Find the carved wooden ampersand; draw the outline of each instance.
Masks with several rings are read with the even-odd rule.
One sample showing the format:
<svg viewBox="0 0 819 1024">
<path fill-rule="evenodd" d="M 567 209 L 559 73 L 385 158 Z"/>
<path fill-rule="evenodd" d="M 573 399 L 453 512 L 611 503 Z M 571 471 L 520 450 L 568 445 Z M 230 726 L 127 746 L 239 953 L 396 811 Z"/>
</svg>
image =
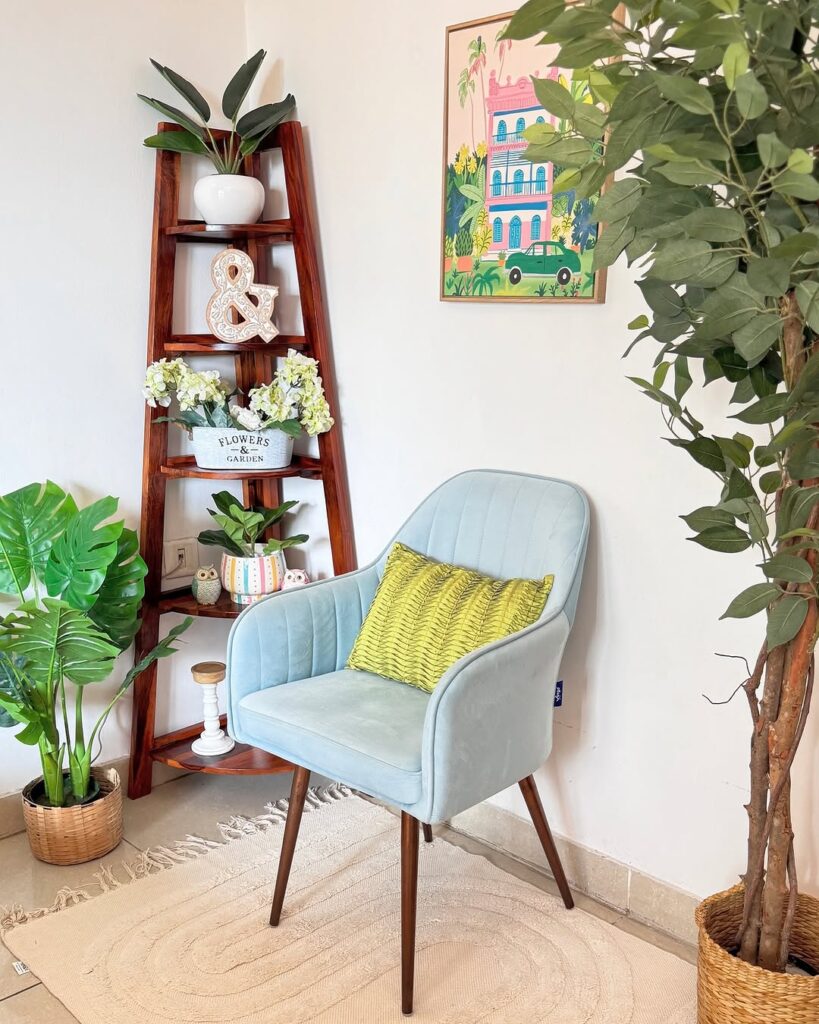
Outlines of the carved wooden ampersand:
<svg viewBox="0 0 819 1024">
<path fill-rule="evenodd" d="M 275 300 L 278 295 L 278 287 L 253 283 L 255 270 L 252 260 L 246 253 L 235 249 L 227 249 L 214 256 L 211 268 L 211 277 L 216 290 L 209 300 L 206 312 L 206 319 L 212 334 L 227 343 L 240 343 L 258 336 L 268 343 L 280 333 L 271 320 Z M 242 319 L 237 323 L 232 322 L 230 310 L 235 310 Z M 252 302 L 248 295 L 258 299 L 258 304 Z"/>
</svg>

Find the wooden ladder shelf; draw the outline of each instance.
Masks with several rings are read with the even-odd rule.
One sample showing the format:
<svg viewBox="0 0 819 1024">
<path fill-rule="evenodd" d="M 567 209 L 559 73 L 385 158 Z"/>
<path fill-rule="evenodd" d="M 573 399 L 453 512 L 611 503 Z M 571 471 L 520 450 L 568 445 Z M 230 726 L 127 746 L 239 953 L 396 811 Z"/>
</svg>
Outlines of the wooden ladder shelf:
<svg viewBox="0 0 819 1024">
<path fill-rule="evenodd" d="M 279 126 L 260 149 L 281 149 L 289 218 L 247 225 L 212 225 L 179 219 L 180 155 L 168 152 L 157 152 L 152 247 L 147 362 L 185 354 L 231 356 L 235 363 L 236 384 L 243 390 L 272 379 L 276 359 L 292 347 L 318 359 L 330 410 L 338 417 L 332 359 L 315 242 L 315 222 L 305 161 L 301 124 L 292 120 Z M 137 656 L 156 645 L 160 630 L 160 616 L 168 612 L 205 617 L 235 618 L 241 610 L 224 592 L 215 606 L 198 606 L 189 590 L 164 594 L 161 589 L 166 487 L 169 481 L 191 478 L 242 481 L 244 503 L 275 506 L 281 502 L 282 481 L 290 476 L 322 481 L 334 570 L 337 575 L 355 569 L 355 555 L 339 422 L 328 432 L 319 436 L 319 458 L 296 456 L 286 469 L 262 471 L 211 471 L 197 468 L 192 457 L 168 457 L 168 424 L 155 422 L 165 409 L 146 409 L 141 520 L 141 550 L 148 567 L 142 625 L 136 640 Z M 302 336 L 278 335 L 269 345 L 258 339 L 229 345 L 208 334 L 173 335 L 173 304 L 176 249 L 179 243 L 214 243 L 223 243 L 247 252 L 256 267 L 256 282 L 268 283 L 265 246 L 291 243 L 294 253 L 304 332 Z M 224 756 L 201 758 L 190 751 L 191 742 L 201 732 L 202 722 L 166 735 L 155 736 L 157 665 L 137 678 L 134 689 L 129 795 L 133 799 L 149 794 L 154 760 L 190 771 L 259 774 L 291 770 L 291 765 L 279 758 L 240 743 Z M 245 158 L 244 173 L 260 177 L 260 153 Z M 159 124 L 159 131 L 176 129 L 174 124 Z"/>
</svg>

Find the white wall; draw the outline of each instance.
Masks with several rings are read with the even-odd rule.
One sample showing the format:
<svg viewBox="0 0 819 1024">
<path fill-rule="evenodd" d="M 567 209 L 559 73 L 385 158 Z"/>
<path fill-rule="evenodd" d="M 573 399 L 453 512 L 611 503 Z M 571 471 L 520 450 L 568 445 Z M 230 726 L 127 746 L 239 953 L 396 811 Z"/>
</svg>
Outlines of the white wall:
<svg viewBox="0 0 819 1024">
<path fill-rule="evenodd" d="M 154 131 L 158 115 L 135 98 L 138 91 L 177 103 L 172 92 L 147 61 L 151 56 L 217 91 L 244 59 L 245 29 L 241 10 L 210 0 L 147 1 L 122 7 L 102 0 L 79 0 L 68 5 L 52 1 L 4 6 L 0 45 L 0 90 L 5 98 L 2 116 L 3 159 L 0 163 L 0 225 L 3 257 L 0 272 L 0 493 L 49 477 L 86 502 L 109 493 L 121 498 L 120 508 L 132 527 L 138 524 L 141 490 L 143 409 L 140 391 L 145 359 L 154 157 L 140 142 Z M 189 666 L 197 659 L 222 656 L 228 623 L 196 623 L 173 669 L 163 666 L 158 723 L 162 729 L 201 718 L 200 696 L 190 681 Z M 0 794 L 16 790 L 39 772 L 36 749 L 24 748 L 5 730 L 0 731 Z M 170 484 L 172 536 L 190 535 L 192 521 L 204 526 L 202 507 L 209 490 L 188 490 L 183 504 Z M 128 752 L 131 707 L 126 700 L 117 710 L 105 730 L 103 759 Z M 94 686 L 85 691 L 88 713 L 102 706 L 110 686 Z M 129 654 L 120 660 L 120 676 L 130 663 Z M 207 96 L 217 110 L 221 91 Z M 200 308 L 208 294 L 200 282 Z"/>
<path fill-rule="evenodd" d="M 133 93 L 162 91 L 149 55 L 217 89 L 248 51 L 270 50 L 262 98 L 279 98 L 283 87 L 297 94 L 313 169 L 359 558 L 375 555 L 411 507 L 446 476 L 470 466 L 493 466 L 569 477 L 587 489 L 594 509 L 593 535 L 578 619 L 564 664 L 565 706 L 557 714 L 555 751 L 539 780 L 556 831 L 692 892 L 705 893 L 733 880 L 742 862 L 748 725 L 743 705 L 711 709 L 700 695 L 726 696 L 741 677 L 712 651 L 755 654 L 760 623 L 717 623 L 728 599 L 746 583 L 736 560 L 691 546 L 676 516 L 714 498 L 704 473 L 660 442 L 657 411 L 624 380 L 624 374 L 646 372 L 652 354 L 647 348 L 623 364 L 627 322 L 641 307 L 627 268 L 613 270 L 604 306 L 457 305 L 437 301 L 444 26 L 497 11 L 488 0 L 287 4 L 247 0 L 247 36 L 235 10 L 208 0 L 149 1 L 124 9 L 96 0 L 60 5 L 54 1 L 4 10 L 0 73 L 4 97 L 0 206 L 4 256 L 0 276 L 0 484 L 3 492 L 47 475 L 87 500 L 113 492 L 132 525 L 137 522 L 140 494 L 142 415 L 139 385 L 144 363 L 153 160 L 139 145 L 156 120 Z M 169 728 L 194 718 L 197 708 L 187 672 L 192 661 L 223 655 L 226 623 L 196 622 L 183 655 L 161 675 L 159 727 Z M 819 839 L 808 840 L 819 775 L 818 714 L 797 763 L 802 883 L 819 888 Z M 0 794 L 17 789 L 37 772 L 37 756 L 0 732 Z M 171 504 L 171 529 L 180 537 L 198 526 L 208 490 L 186 485 L 185 497 Z M 130 709 L 124 704 L 106 730 L 104 758 L 126 752 Z M 320 517 L 309 525 L 317 540 L 311 570 L 320 570 L 325 547 Z M 190 330 L 202 313 L 199 298 L 188 304 Z M 522 803 L 510 792 L 497 800 L 520 813 Z"/>
<path fill-rule="evenodd" d="M 734 664 L 714 658 L 713 651 L 756 655 L 762 622 L 720 624 L 717 620 L 734 593 L 753 580 L 753 566 L 690 545 L 678 516 L 714 498 L 707 474 L 659 439 L 661 424 L 654 405 L 634 391 L 623 375 L 646 373 L 654 354 L 646 347 L 624 363 L 620 357 L 629 340 L 625 325 L 642 307 L 629 270 L 619 266 L 611 272 L 605 306 L 458 305 L 438 301 L 444 27 L 499 11 L 491 0 L 364 0 L 292 4 L 247 0 L 248 53 L 263 45 L 280 59 L 264 84 L 264 100 L 293 90 L 307 134 L 315 186 L 358 551 L 362 562 L 377 552 L 416 502 L 448 475 L 469 467 L 490 466 L 568 477 L 586 488 L 594 510 L 593 533 L 579 615 L 564 663 L 565 705 L 558 713 L 554 753 L 539 779 L 555 831 L 700 895 L 734 881 L 743 859 L 749 714 L 739 700 L 729 707 L 711 708 L 701 693 L 725 698 L 742 678 Z M 802 884 L 819 886 L 819 836 L 808 842 L 819 768 L 817 714 L 797 764 Z M 496 799 L 522 814 L 521 800 L 511 791 Z M 709 392 L 703 410 L 721 405 Z"/>
</svg>

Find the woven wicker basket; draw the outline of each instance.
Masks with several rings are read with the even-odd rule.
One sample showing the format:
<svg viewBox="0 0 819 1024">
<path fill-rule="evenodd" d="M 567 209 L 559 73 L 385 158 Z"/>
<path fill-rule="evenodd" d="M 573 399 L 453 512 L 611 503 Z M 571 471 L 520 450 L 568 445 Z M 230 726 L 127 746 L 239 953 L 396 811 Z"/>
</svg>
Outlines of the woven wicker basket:
<svg viewBox="0 0 819 1024">
<path fill-rule="evenodd" d="M 114 769 L 91 769 L 100 786 L 100 796 L 87 804 L 68 807 L 45 807 L 35 803 L 28 797 L 39 780 L 35 780 L 23 790 L 23 810 L 27 834 L 32 851 L 36 858 L 47 863 L 59 865 L 78 864 L 104 856 L 119 844 L 123 836 L 122 793 L 119 775 Z"/>
<path fill-rule="evenodd" d="M 819 1020 L 819 978 L 768 971 L 748 964 L 727 952 L 726 947 L 732 943 L 741 922 L 743 905 L 743 887 L 739 885 L 730 890 L 713 895 L 697 906 L 696 917 L 699 931 L 698 950 L 698 1024 L 817 1024 Z M 803 894 L 799 900 L 791 941 L 791 955 L 819 971 L 819 900 Z"/>
</svg>

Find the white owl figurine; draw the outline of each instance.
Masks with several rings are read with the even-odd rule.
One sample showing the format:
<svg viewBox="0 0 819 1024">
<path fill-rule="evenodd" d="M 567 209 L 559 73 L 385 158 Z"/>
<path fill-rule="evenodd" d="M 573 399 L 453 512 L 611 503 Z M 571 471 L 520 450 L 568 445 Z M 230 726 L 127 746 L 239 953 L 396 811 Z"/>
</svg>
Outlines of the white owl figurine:
<svg viewBox="0 0 819 1024">
<path fill-rule="evenodd" d="M 303 569 L 287 569 L 284 575 L 281 590 L 284 590 L 305 585 L 310 582 L 308 574 Z"/>
<path fill-rule="evenodd" d="M 215 605 L 221 593 L 222 587 L 218 573 L 214 565 L 207 565 L 198 568 L 191 585 L 192 593 L 197 603 L 201 605 Z"/>
</svg>

